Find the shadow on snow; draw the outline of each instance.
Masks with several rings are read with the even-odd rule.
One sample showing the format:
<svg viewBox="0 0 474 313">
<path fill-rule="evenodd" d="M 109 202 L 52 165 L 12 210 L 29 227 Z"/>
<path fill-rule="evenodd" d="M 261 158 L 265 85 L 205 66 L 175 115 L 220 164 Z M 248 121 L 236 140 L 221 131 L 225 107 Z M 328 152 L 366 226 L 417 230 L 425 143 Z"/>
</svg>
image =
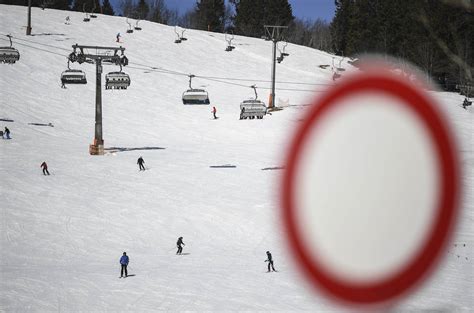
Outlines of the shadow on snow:
<svg viewBox="0 0 474 313">
<path fill-rule="evenodd" d="M 133 151 L 150 150 L 163 150 L 167 148 L 161 147 L 110 147 L 108 148 L 104 148 L 105 151 L 109 151 L 110 153 L 121 152 Z"/>
</svg>

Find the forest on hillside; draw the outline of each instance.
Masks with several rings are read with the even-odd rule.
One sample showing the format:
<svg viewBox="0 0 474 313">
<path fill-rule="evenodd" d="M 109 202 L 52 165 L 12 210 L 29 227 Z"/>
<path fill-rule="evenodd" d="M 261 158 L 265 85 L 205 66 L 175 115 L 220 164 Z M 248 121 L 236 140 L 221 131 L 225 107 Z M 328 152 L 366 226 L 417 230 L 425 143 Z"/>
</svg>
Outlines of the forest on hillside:
<svg viewBox="0 0 474 313">
<path fill-rule="evenodd" d="M 231 32 L 235 34 L 260 38 L 265 35 L 264 25 L 289 26 L 282 37 L 285 41 L 318 49 L 354 59 L 368 53 L 376 53 L 383 56 L 389 56 L 408 61 L 420 67 L 425 73 L 446 90 L 458 91 L 468 85 L 473 85 L 474 43 L 474 5 L 472 1 L 460 0 L 390 0 L 335 0 L 336 11 L 331 22 L 320 20 L 303 20 L 293 16 L 292 7 L 288 0 L 197 0 L 195 6 L 183 14 L 167 7 L 165 0 L 124 0 L 119 8 L 113 8 L 109 0 L 32 0 L 32 5 L 47 8 L 92 12 L 122 16 L 189 28 L 218 32 Z M 27 5 L 28 0 L 0 0 L 1 4 Z"/>
</svg>

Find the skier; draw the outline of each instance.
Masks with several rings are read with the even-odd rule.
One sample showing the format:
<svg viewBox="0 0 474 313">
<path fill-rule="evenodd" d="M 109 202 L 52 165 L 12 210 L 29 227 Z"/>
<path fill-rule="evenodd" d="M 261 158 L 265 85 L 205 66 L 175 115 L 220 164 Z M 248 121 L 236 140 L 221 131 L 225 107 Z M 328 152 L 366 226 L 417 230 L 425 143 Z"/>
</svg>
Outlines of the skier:
<svg viewBox="0 0 474 313">
<path fill-rule="evenodd" d="M 121 36 L 119 32 L 116 37 L 116 42 L 119 43 L 120 42 L 120 38 Z"/>
<path fill-rule="evenodd" d="M 272 268 L 273 271 L 276 272 L 275 268 L 274 268 L 272 256 L 270 252 L 268 251 L 266 252 L 267 256 L 267 260 L 264 261 L 267 262 L 268 262 L 268 271 L 266 272 L 270 272 L 270 268 Z"/>
<path fill-rule="evenodd" d="M 46 175 L 50 175 L 49 171 L 48 170 L 48 166 L 46 162 L 45 161 L 41 164 L 40 168 L 41 166 L 43 170 L 43 174 Z"/>
<path fill-rule="evenodd" d="M 68 16 L 64 19 L 66 20 L 65 24 L 68 25 L 70 25 L 70 17 Z"/>
<path fill-rule="evenodd" d="M 7 139 L 11 139 L 10 136 L 10 131 L 6 126 L 4 130 L 4 134 L 6 138 Z"/>
<path fill-rule="evenodd" d="M 212 110 L 213 115 L 214 119 L 217 119 L 216 113 L 217 111 L 215 105 Z"/>
<path fill-rule="evenodd" d="M 178 250 L 177 250 L 176 254 L 181 254 L 182 252 L 182 245 L 185 245 L 183 241 L 183 237 L 179 237 L 177 243 Z"/>
<path fill-rule="evenodd" d="M 124 273 L 126 278 L 128 276 L 127 267 L 129 263 L 129 258 L 126 254 L 126 252 L 123 252 L 123 254 L 121 258 L 120 257 L 121 270 L 121 274 L 120 278 L 122 278 Z"/>
<path fill-rule="evenodd" d="M 145 171 L 145 168 L 143 164 L 145 163 L 142 157 L 141 158 L 141 155 L 137 161 L 138 166 L 139 164 L 139 170 L 142 171 L 142 170 Z"/>
<path fill-rule="evenodd" d="M 464 99 L 464 100 L 462 105 L 465 110 L 467 108 L 465 107 L 472 105 L 472 101 L 469 101 L 467 97 Z"/>
</svg>

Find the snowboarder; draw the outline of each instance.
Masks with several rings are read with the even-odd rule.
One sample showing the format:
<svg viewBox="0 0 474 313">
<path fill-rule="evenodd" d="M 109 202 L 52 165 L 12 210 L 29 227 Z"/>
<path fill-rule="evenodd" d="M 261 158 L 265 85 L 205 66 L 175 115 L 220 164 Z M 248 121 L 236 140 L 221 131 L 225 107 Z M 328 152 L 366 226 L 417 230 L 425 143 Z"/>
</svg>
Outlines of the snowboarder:
<svg viewBox="0 0 474 313">
<path fill-rule="evenodd" d="M 215 106 L 214 105 L 212 111 L 214 119 L 217 119 L 216 113 L 217 111 Z"/>
<path fill-rule="evenodd" d="M 270 268 L 275 272 L 276 272 L 275 268 L 274 268 L 272 256 L 270 252 L 268 251 L 266 252 L 267 256 L 267 260 L 264 261 L 267 262 L 268 262 L 268 271 L 266 272 L 270 272 Z"/>
<path fill-rule="evenodd" d="M 121 274 L 120 278 L 125 277 L 127 277 L 128 276 L 127 267 L 129 263 L 129 258 L 126 254 L 126 252 L 123 252 L 123 254 L 121 258 L 120 257 L 121 270 Z M 125 273 L 125 276 L 124 275 Z"/>
<path fill-rule="evenodd" d="M 182 252 L 182 245 L 185 245 L 183 241 L 183 237 L 179 237 L 177 243 L 178 250 L 177 250 L 176 254 L 181 254 Z"/>
<path fill-rule="evenodd" d="M 10 136 L 10 131 L 6 126 L 4 130 L 4 135 L 6 138 L 7 139 L 11 139 Z"/>
<path fill-rule="evenodd" d="M 120 38 L 121 36 L 119 32 L 116 37 L 116 42 L 119 43 L 120 42 Z"/>
<path fill-rule="evenodd" d="M 43 174 L 46 175 L 50 175 L 49 171 L 48 170 L 48 166 L 46 162 L 45 161 L 41 164 L 40 168 L 41 166 L 43 170 Z"/>
<path fill-rule="evenodd" d="M 145 163 L 142 157 L 140 156 L 137 161 L 137 163 L 139 166 L 139 170 L 142 171 L 142 170 L 145 171 L 145 168 L 143 164 Z"/>
</svg>

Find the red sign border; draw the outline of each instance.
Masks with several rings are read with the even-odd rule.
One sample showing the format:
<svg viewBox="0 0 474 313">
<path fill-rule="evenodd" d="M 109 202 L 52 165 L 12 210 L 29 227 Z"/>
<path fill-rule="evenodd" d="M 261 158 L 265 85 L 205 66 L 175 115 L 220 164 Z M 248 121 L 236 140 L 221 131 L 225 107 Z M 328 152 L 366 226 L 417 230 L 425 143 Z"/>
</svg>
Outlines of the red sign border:
<svg viewBox="0 0 474 313">
<path fill-rule="evenodd" d="M 441 115 L 431 103 L 435 101 L 424 92 L 420 92 L 413 86 L 390 73 L 373 72 L 354 76 L 351 80 L 347 80 L 327 91 L 321 99 L 315 101 L 302 125 L 298 128 L 292 140 L 286 162 L 286 169 L 283 175 L 282 188 L 282 211 L 283 223 L 288 235 L 287 239 L 290 249 L 312 285 L 323 292 L 328 296 L 347 304 L 374 305 L 393 301 L 411 290 L 434 269 L 442 254 L 443 249 L 449 241 L 451 232 L 455 224 L 458 214 L 457 210 L 460 192 L 460 183 L 458 163 L 455 141 Z M 422 244 L 422 248 L 407 265 L 391 276 L 383 280 L 361 284 L 348 281 L 343 281 L 333 276 L 320 264 L 314 263 L 301 239 L 296 222 L 293 183 L 302 148 L 305 143 L 306 136 L 314 125 L 337 104 L 338 100 L 349 95 L 369 91 L 383 92 L 397 98 L 420 118 L 427 131 L 431 136 L 438 155 L 438 168 L 440 172 L 440 191 L 437 214 L 426 241 Z"/>
</svg>

